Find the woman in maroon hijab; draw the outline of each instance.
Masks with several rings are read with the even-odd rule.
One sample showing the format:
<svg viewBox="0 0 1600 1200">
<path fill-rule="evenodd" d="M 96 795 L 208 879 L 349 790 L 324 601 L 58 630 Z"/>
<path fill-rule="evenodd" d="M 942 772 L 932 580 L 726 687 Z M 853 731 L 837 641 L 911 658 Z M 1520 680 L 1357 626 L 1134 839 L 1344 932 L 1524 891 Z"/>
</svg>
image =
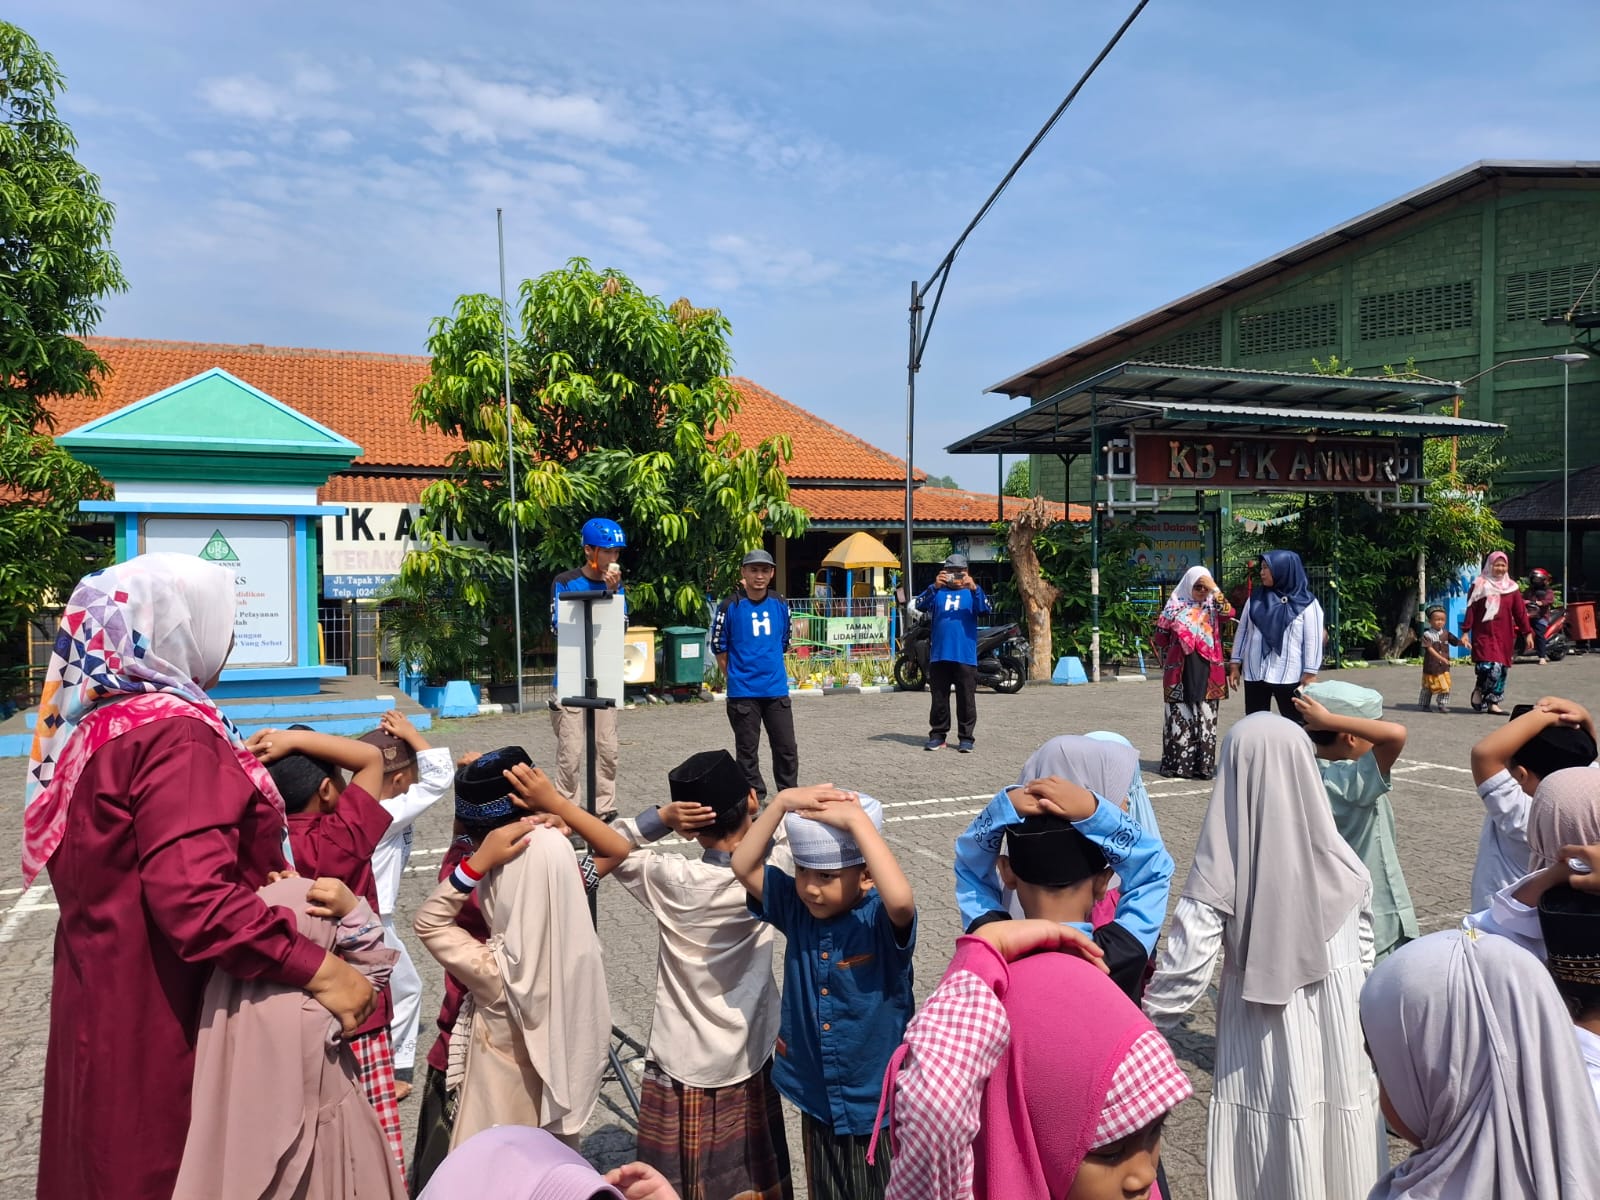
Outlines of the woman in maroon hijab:
<svg viewBox="0 0 1600 1200">
<path fill-rule="evenodd" d="M 297 914 L 265 904 L 255 891 L 285 866 L 285 815 L 275 787 L 207 696 L 231 650 L 235 600 L 231 573 L 183 555 L 153 553 L 83 578 L 65 610 L 42 697 L 27 787 L 23 855 L 25 884 L 47 866 L 58 905 L 37 1196 L 42 1200 L 170 1200 L 189 1127 L 195 1044 L 204 992 L 213 967 L 241 978 L 265 978 L 304 987 L 350 1031 L 371 1009 L 374 991 L 360 973 L 297 931 Z"/>
</svg>

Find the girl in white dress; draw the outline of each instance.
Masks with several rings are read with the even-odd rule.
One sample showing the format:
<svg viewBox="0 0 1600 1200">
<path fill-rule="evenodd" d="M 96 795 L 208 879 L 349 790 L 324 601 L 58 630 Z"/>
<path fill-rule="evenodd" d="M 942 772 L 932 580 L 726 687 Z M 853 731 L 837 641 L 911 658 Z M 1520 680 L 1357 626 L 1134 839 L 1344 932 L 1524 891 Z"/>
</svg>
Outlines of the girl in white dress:
<svg viewBox="0 0 1600 1200">
<path fill-rule="evenodd" d="M 1358 1010 L 1360 991 L 1373 962 L 1369 872 L 1334 827 L 1311 741 L 1301 727 L 1279 716 L 1259 712 L 1237 722 L 1221 744 L 1217 778 L 1189 873 L 1142 1005 L 1158 1027 L 1170 1027 L 1204 995 L 1218 954 L 1225 951 L 1217 1002 L 1214 1082 L 1208 1122 L 1208 1184 L 1212 1197 L 1270 1197 L 1274 1200 L 1363 1200 L 1388 1162 L 1376 1081 L 1365 1055 Z"/>
</svg>

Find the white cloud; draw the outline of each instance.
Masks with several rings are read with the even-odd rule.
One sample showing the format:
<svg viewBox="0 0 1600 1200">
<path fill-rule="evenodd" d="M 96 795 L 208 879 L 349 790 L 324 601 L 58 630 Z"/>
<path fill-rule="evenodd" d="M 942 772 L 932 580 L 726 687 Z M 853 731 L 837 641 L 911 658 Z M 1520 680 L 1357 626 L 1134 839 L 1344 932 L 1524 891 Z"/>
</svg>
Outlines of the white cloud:
<svg viewBox="0 0 1600 1200">
<path fill-rule="evenodd" d="M 216 171 L 224 171 L 253 166 L 258 162 L 256 154 L 243 150 L 223 150 L 199 149 L 187 152 L 184 157 L 189 161 L 207 170 Z"/>
<path fill-rule="evenodd" d="M 335 127 L 319 131 L 312 136 L 311 143 L 317 149 L 330 152 L 339 152 L 349 148 L 355 143 L 355 135 L 348 129 Z"/>
<path fill-rule="evenodd" d="M 828 282 L 839 274 L 840 264 L 820 259 L 807 249 L 774 245 L 761 239 L 733 233 L 714 235 L 707 243 L 712 255 L 704 265 L 708 283 L 717 289 L 736 290 L 748 285 L 770 291 L 780 291 L 795 287 L 809 287 Z"/>
<path fill-rule="evenodd" d="M 407 67 L 405 91 L 419 102 L 406 110 L 441 137 L 470 143 L 527 142 L 549 136 L 578 138 L 613 143 L 626 141 L 632 133 L 625 121 L 594 96 L 575 91 L 536 89 L 522 83 L 484 79 L 456 65 L 417 61 Z"/>
</svg>

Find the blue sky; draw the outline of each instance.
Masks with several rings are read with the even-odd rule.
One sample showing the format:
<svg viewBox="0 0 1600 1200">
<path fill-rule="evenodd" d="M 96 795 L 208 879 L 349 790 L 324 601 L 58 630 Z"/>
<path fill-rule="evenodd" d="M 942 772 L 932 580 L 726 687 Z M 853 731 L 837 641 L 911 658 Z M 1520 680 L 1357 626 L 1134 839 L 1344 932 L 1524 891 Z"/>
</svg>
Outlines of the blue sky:
<svg viewBox="0 0 1600 1200">
<path fill-rule="evenodd" d="M 580 256 L 624 270 L 651 291 L 726 310 L 739 372 L 897 454 L 903 453 L 906 305 L 911 279 L 926 277 L 1002 173 L 1126 13 L 1130 2 L 863 0 L 523 3 L 14 0 L 8 14 L 58 57 L 71 83 L 64 110 L 119 212 L 114 240 L 133 288 L 110 302 L 100 331 L 110 335 L 421 353 L 429 322 L 464 292 L 496 288 L 494 208 L 505 207 L 512 281 Z M 1425 0 L 1321 6 L 1253 0 L 1154 0 L 967 246 L 957 264 L 918 380 L 917 465 L 993 491 L 993 459 L 949 457 L 941 447 L 1016 408 L 982 389 L 1034 362 L 1478 158 L 1590 158 L 1600 91 L 1584 4 Z"/>
</svg>

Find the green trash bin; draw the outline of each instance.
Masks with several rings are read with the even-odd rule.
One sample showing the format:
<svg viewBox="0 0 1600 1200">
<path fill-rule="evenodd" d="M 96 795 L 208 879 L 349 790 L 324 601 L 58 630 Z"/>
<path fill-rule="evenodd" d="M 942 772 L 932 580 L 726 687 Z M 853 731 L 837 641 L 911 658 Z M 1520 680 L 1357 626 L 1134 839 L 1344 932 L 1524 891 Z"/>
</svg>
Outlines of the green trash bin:
<svg viewBox="0 0 1600 1200">
<path fill-rule="evenodd" d="M 663 647 L 663 682 L 669 685 L 699 686 L 705 678 L 706 629 L 686 626 L 664 627 L 659 632 Z"/>
</svg>

